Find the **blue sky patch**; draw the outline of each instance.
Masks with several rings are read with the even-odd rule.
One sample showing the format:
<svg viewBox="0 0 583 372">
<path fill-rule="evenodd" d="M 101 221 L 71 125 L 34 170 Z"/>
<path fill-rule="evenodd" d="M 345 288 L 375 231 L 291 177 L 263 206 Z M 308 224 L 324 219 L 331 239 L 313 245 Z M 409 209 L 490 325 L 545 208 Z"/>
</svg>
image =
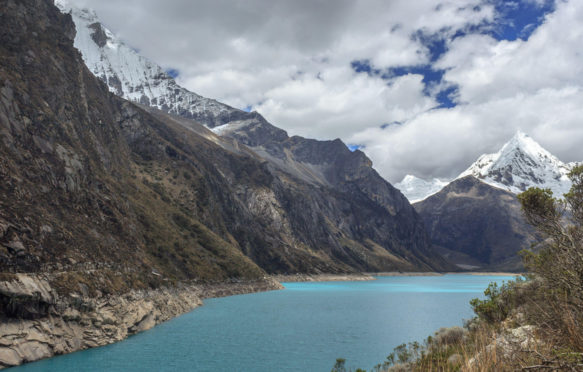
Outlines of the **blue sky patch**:
<svg viewBox="0 0 583 372">
<path fill-rule="evenodd" d="M 355 144 L 347 144 L 348 149 L 353 152 L 357 150 L 363 149 L 366 146 Z"/>
<path fill-rule="evenodd" d="M 371 76 L 378 76 L 384 80 L 390 81 L 395 78 L 409 74 L 417 74 L 423 76 L 424 92 L 425 96 L 430 96 L 434 86 L 442 82 L 443 76 L 446 70 L 435 69 L 429 64 L 425 65 L 405 66 L 395 67 L 383 70 L 375 68 L 371 65 L 370 60 L 357 60 L 351 62 L 351 66 L 354 71 L 358 73 L 366 73 Z M 455 103 L 453 99 L 458 88 L 455 86 L 449 86 L 443 90 L 436 93 L 434 97 L 438 102 L 438 107 L 454 107 Z"/>
<path fill-rule="evenodd" d="M 176 69 L 170 68 L 166 70 L 166 73 L 170 76 L 175 79 L 179 76 L 179 71 Z"/>
<path fill-rule="evenodd" d="M 390 83 L 392 79 L 409 74 L 423 75 L 424 91 L 425 96 L 432 96 L 438 103 L 437 108 L 451 108 L 457 105 L 456 98 L 460 87 L 445 84 L 443 89 L 435 91 L 435 87 L 443 83 L 444 70 L 434 68 L 433 65 L 447 50 L 448 41 L 471 34 L 479 33 L 489 35 L 499 40 L 507 40 L 512 41 L 518 39 L 526 40 L 543 22 L 545 16 L 555 10 L 555 0 L 544 0 L 542 4 L 534 1 L 517 0 L 513 1 L 507 0 L 486 0 L 485 3 L 495 6 L 496 16 L 493 24 L 469 25 L 453 34 L 448 36 L 448 29 L 433 34 L 429 34 L 421 30 L 411 35 L 412 39 L 421 43 L 428 50 L 429 64 L 406 66 L 399 66 L 386 69 L 380 69 L 371 64 L 369 59 L 356 60 L 351 62 L 352 69 L 357 73 L 365 73 L 371 76 L 376 76 Z M 479 7 L 474 10 L 479 12 Z"/>
<path fill-rule="evenodd" d="M 545 0 L 541 5 L 533 1 L 525 1 L 523 0 L 509 1 L 498 0 L 493 2 L 496 9 L 497 14 L 495 27 L 491 30 L 490 35 L 498 40 L 508 40 L 512 41 L 518 39 L 527 40 L 534 31 L 543 23 L 545 15 L 552 13 L 555 9 L 555 2 L 552 0 Z"/>
</svg>

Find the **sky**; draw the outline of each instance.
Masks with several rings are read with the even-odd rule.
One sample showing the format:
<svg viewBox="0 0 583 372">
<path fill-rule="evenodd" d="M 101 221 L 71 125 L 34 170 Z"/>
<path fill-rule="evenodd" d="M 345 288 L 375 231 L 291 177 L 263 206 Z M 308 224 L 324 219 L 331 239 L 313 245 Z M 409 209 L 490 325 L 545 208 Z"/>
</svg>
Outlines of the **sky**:
<svg viewBox="0 0 583 372">
<path fill-rule="evenodd" d="M 362 149 L 373 161 L 375 169 L 390 182 L 397 183 L 408 173 L 423 178 L 453 178 L 463 171 L 483 153 L 496 152 L 519 128 L 565 162 L 583 160 L 583 0 L 450 0 L 212 0 L 69 0 L 77 5 L 92 7 L 106 26 L 143 55 L 165 68 L 179 83 L 190 90 L 241 109 L 258 111 L 270 122 L 294 135 L 320 139 L 340 138 L 353 149 Z"/>
</svg>

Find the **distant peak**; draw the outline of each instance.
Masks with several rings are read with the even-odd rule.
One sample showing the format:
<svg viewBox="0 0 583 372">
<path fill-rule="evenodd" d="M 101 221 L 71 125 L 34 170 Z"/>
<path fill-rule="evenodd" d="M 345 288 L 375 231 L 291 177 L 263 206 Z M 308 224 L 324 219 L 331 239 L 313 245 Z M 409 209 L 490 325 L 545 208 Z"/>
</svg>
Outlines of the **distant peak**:
<svg viewBox="0 0 583 372">
<path fill-rule="evenodd" d="M 483 155 L 457 178 L 471 175 L 491 185 L 502 188 L 515 193 L 521 192 L 532 186 L 547 188 L 551 188 L 558 196 L 569 190 L 570 183 L 566 175 L 570 168 L 544 148 L 532 138 L 519 129 L 510 140 L 496 153 Z"/>
<path fill-rule="evenodd" d="M 511 139 L 511 140 L 506 143 L 501 150 L 502 155 L 519 150 L 531 156 L 536 157 L 540 156 L 547 157 L 552 157 L 552 155 L 530 136 L 520 130 L 518 130 Z"/>
<path fill-rule="evenodd" d="M 530 137 L 527 134 L 520 129 L 518 129 L 515 133 L 513 137 L 517 139 L 524 138 Z"/>
<path fill-rule="evenodd" d="M 521 145 L 527 143 L 535 143 L 537 142 L 533 139 L 527 134 L 521 130 L 520 129 L 515 132 L 515 133 L 513 137 L 507 142 L 508 144 Z"/>
</svg>

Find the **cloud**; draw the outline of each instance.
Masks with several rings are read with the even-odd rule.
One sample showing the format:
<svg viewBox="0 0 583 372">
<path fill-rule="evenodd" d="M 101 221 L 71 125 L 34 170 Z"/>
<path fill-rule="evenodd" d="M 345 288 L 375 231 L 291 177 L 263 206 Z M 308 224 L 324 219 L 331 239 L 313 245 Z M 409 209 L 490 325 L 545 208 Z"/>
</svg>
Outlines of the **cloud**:
<svg viewBox="0 0 583 372">
<path fill-rule="evenodd" d="M 581 140 L 583 136 L 583 127 L 581 123 L 583 112 L 583 91 L 575 86 L 561 89 L 543 89 L 531 95 L 524 95 L 495 99 L 477 105 L 461 105 L 454 108 L 427 111 L 402 125 L 368 129 L 349 138 L 349 142 L 364 144 L 366 153 L 375 161 L 375 168 L 391 182 L 397 182 L 406 174 L 413 172 L 426 178 L 437 177 L 451 178 L 456 176 L 469 166 L 480 154 L 496 152 L 519 128 L 528 133 L 536 140 L 565 161 L 581 160 Z"/>
<path fill-rule="evenodd" d="M 496 151 L 519 127 L 565 161 L 583 160 L 581 113 L 583 105 L 583 63 L 580 45 L 583 35 L 583 4 L 577 1 L 527 0 L 515 12 L 522 13 L 524 6 L 532 6 L 528 14 L 537 21 L 522 19 L 515 24 L 521 28 L 508 33 L 514 21 L 502 18 L 512 13 L 508 2 L 485 0 L 448 0 L 437 3 L 433 0 L 300 0 L 296 1 L 228 0 L 204 1 L 176 0 L 163 2 L 156 0 L 69 0 L 94 8 L 107 26 L 146 56 L 163 66 L 179 71 L 178 82 L 195 92 L 241 108 L 249 107 L 262 113 L 269 121 L 293 134 L 324 139 L 340 137 L 347 143 L 363 146 L 381 174 L 393 183 L 409 172 L 425 178 L 455 176 L 484 152 Z M 401 76 L 384 77 L 380 74 L 356 73 L 351 62 L 367 60 L 373 68 L 385 71 L 406 66 L 424 66 L 443 71 L 443 80 L 425 85 L 418 69 L 410 69 Z M 435 109 L 441 101 L 437 96 L 447 87 L 457 107 Z M 515 35 L 528 26 L 525 40 L 500 40 L 497 24 L 503 25 L 505 33 Z M 542 14 L 552 7 L 553 11 L 542 18 Z M 436 53 L 434 42 L 441 43 Z"/>
<path fill-rule="evenodd" d="M 564 161 L 583 161 L 583 124 L 583 56 L 580 52 L 580 41 L 583 34 L 583 5 L 579 2 L 559 2 L 554 13 L 547 15 L 542 25 L 535 30 L 527 40 L 501 41 L 485 34 L 472 34 L 449 41 L 447 52 L 433 65 L 446 71 L 443 84 L 452 84 L 458 87 L 456 108 L 431 110 L 414 117 L 399 126 L 392 126 L 385 129 L 373 128 L 358 133 L 347 139 L 352 143 L 364 143 L 366 152 L 375 162 L 375 166 L 383 176 L 395 183 L 409 172 L 426 178 L 437 177 L 455 177 L 481 154 L 496 151 L 520 128 Z"/>
<path fill-rule="evenodd" d="M 149 0 L 129 0 L 122 2 L 111 0 L 69 0 L 75 3 L 92 7 L 96 10 L 106 25 L 146 56 L 165 67 L 180 70 L 178 82 L 197 93 L 215 98 L 238 107 L 255 106 L 262 102 L 274 99 L 267 92 L 280 92 L 283 85 L 295 86 L 289 83 L 300 74 L 316 74 L 347 67 L 353 60 L 368 59 L 378 68 L 428 63 L 429 50 L 422 40 L 411 37 L 419 30 L 429 35 L 441 32 L 453 32 L 470 24 L 479 24 L 493 19 L 493 6 L 478 7 L 480 0 L 444 1 L 437 6 L 434 0 L 398 1 L 370 0 L 298 1 L 276 0 L 267 2 L 260 0 L 228 0 L 204 1 L 176 0 L 164 2 Z M 284 107 L 287 102 L 278 102 Z"/>
</svg>

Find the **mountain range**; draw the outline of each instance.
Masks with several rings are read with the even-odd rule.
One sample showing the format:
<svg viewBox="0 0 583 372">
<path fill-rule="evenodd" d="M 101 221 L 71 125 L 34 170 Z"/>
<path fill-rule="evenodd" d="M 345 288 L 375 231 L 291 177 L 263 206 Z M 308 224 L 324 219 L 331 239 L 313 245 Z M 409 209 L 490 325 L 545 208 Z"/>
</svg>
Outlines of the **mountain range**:
<svg viewBox="0 0 583 372">
<path fill-rule="evenodd" d="M 522 219 L 518 202 L 507 194 L 498 192 L 498 188 L 516 193 L 531 186 L 548 187 L 561 194 L 570 187 L 566 174 L 571 164 L 565 165 L 520 130 L 499 152 L 482 156 L 452 182 L 440 179 L 428 181 L 409 175 L 396 185 L 415 207 L 421 218 L 409 209 L 398 192 L 372 169 L 370 160 L 360 151 L 350 152 L 342 141 L 317 141 L 297 136 L 289 137 L 286 132 L 272 125 L 258 113 L 243 111 L 193 93 L 178 85 L 174 79 L 161 68 L 126 45 L 101 23 L 94 12 L 69 6 L 64 0 L 56 0 L 61 12 L 70 13 L 78 30 L 74 42 L 88 68 L 115 94 L 136 103 L 153 115 L 163 120 L 172 120 L 231 151 L 241 151 L 268 164 L 270 174 L 287 185 L 290 179 L 304 183 L 312 190 L 335 190 L 336 194 L 328 194 L 324 199 L 339 195 L 363 195 L 365 200 L 372 200 L 397 218 L 372 229 L 368 222 L 373 215 L 353 206 L 351 215 L 339 219 L 337 211 L 325 211 L 326 215 L 335 215 L 332 225 L 348 229 L 341 241 L 351 243 L 334 243 L 328 254 L 358 270 L 378 269 L 382 267 L 427 267 L 438 262 L 435 266 L 446 267 L 439 254 L 460 268 L 520 269 L 520 261 L 516 254 L 520 249 L 528 248 L 533 239 L 532 232 Z M 245 250 L 246 255 L 268 271 L 273 271 L 273 254 L 264 257 L 265 248 Z M 306 234 L 299 229 L 288 234 L 287 242 L 297 240 L 296 235 L 302 236 L 301 243 L 307 246 L 321 245 L 324 238 L 314 239 L 315 231 Z M 368 243 L 362 241 L 362 233 L 353 234 L 355 225 L 366 231 L 367 238 L 387 249 L 392 258 L 387 257 Z M 402 235 L 397 239 L 409 248 L 395 244 L 395 232 L 401 230 L 400 225 L 408 225 L 406 231 L 418 237 L 415 244 Z M 276 272 L 309 270 L 310 265 L 302 266 L 297 262 L 281 266 Z M 505 224 L 511 228 L 481 229 L 486 220 Z M 420 203 L 441 190 L 447 196 Z M 285 255 L 276 254 L 282 262 L 290 261 L 289 250 Z M 332 270 L 329 262 L 323 266 L 319 263 L 317 271 Z M 284 226 L 294 226 L 286 210 Z M 419 225 L 423 225 L 429 238 L 422 238 Z M 265 223 L 273 223 L 274 213 L 269 212 Z M 293 212 L 294 218 L 304 219 L 303 212 Z M 465 176 L 471 176 L 483 182 L 475 184 Z M 484 197 L 472 198 L 477 189 Z M 279 200 L 276 209 L 283 209 Z M 467 235 L 466 243 L 459 236 Z M 419 243 L 419 239 L 426 239 L 427 243 Z M 159 110 L 172 115 L 163 116 Z M 450 217 L 444 219 L 444 210 Z M 396 206 L 400 214 L 394 215 Z"/>
<path fill-rule="evenodd" d="M 301 185 L 293 196 L 284 197 L 272 189 L 266 192 L 274 206 L 261 206 L 260 210 L 265 224 L 288 227 L 286 239 L 275 239 L 271 244 L 276 251 L 266 256 L 265 249 L 251 243 L 245 253 L 269 271 L 273 271 L 275 254 L 283 262 L 288 262 L 297 250 L 326 251 L 326 259 L 337 263 L 313 266 L 304 262 L 322 258 L 320 254 L 301 257 L 301 263 L 281 265 L 277 272 L 327 271 L 343 268 L 342 270 L 367 270 L 415 268 L 423 270 L 448 266 L 440 257 L 432 251 L 421 220 L 403 196 L 372 169 L 372 162 L 360 151 L 351 152 L 339 139 L 331 141 L 318 141 L 295 136 L 290 138 L 286 132 L 272 125 L 256 112 L 246 112 L 200 96 L 181 87 L 158 66 L 141 56 L 118 39 L 100 23 L 94 12 L 72 7 L 62 0 L 56 2 L 60 10 L 71 15 L 78 31 L 74 40 L 75 47 L 80 51 L 87 66 L 115 94 L 139 104 L 155 116 L 164 116 L 157 109 L 172 115 L 166 118 L 210 139 L 230 151 L 245 152 L 250 156 L 264 162 L 271 175 L 284 186 Z M 306 203 L 304 207 L 296 210 L 292 201 Z M 318 224 L 313 218 L 323 212 Z M 375 224 L 361 222 L 375 220 Z M 290 251 L 286 246 L 296 248 Z"/>
<path fill-rule="evenodd" d="M 480 158 L 479 164 L 470 168 L 470 175 L 457 179 L 415 205 L 373 169 L 371 160 L 361 150 L 350 151 L 340 139 L 322 141 L 289 135 L 256 112 L 245 112 L 186 90 L 156 64 L 139 55 L 101 24 L 94 12 L 69 6 L 61 0 L 34 0 L 3 0 L 0 14 L 0 254 L 0 368 L 118 341 L 195 307 L 210 287 L 215 295 L 281 288 L 269 274 L 304 274 L 397 271 L 453 271 L 461 269 L 519 269 L 515 252 L 533 240 L 532 231 L 524 224 L 515 195 L 485 182 L 516 188 L 562 182 L 568 168 L 521 133 L 498 153 Z M 409 179 L 419 198 L 437 190 Z"/>
<path fill-rule="evenodd" d="M 422 220 L 404 196 L 375 172 L 369 159 L 360 151 L 351 152 L 340 140 L 318 141 L 288 136 L 286 132 L 268 123 L 260 114 L 237 110 L 178 88 L 173 79 L 129 48 L 123 48 L 89 11 L 74 10 L 63 15 L 47 0 L 33 0 L 19 5 L 10 0 L 2 14 L 0 56 L 0 143 L 2 183 L 0 187 L 0 272 L 42 274 L 56 291 L 65 295 L 78 292 L 81 287 L 104 294 L 180 281 L 217 281 L 261 278 L 267 273 L 339 273 L 369 271 L 439 271 L 453 268 L 432 248 Z M 162 90 L 170 102 L 182 102 L 186 94 L 197 102 L 188 112 L 171 112 L 179 106 L 151 106 Z M 86 53 L 98 53 L 102 74 L 87 69 Z M 115 94 L 140 91 L 150 100 L 129 101 Z M 73 46 L 85 35 L 90 38 L 90 52 Z M 219 124 L 229 129 L 222 137 L 208 129 Z M 13 302 L 14 295 L 0 293 L 0 304 Z M 114 69 L 121 67 L 136 79 L 126 78 Z M 197 111 L 196 107 L 221 107 L 218 111 L 213 109 Z M 111 46 L 124 56 L 106 52 Z M 124 82 L 120 91 L 116 80 Z"/>
<path fill-rule="evenodd" d="M 520 130 L 496 153 L 482 155 L 454 180 L 460 179 L 470 175 L 492 186 L 517 194 L 522 192 L 531 187 L 548 188 L 552 190 L 555 196 L 560 197 L 570 189 L 571 183 L 567 175 L 576 163 L 564 163 L 545 149 L 532 138 Z M 403 192 L 412 203 L 418 202 L 436 193 L 450 182 L 438 179 L 426 180 L 408 174 L 403 180 L 394 185 Z"/>
</svg>

